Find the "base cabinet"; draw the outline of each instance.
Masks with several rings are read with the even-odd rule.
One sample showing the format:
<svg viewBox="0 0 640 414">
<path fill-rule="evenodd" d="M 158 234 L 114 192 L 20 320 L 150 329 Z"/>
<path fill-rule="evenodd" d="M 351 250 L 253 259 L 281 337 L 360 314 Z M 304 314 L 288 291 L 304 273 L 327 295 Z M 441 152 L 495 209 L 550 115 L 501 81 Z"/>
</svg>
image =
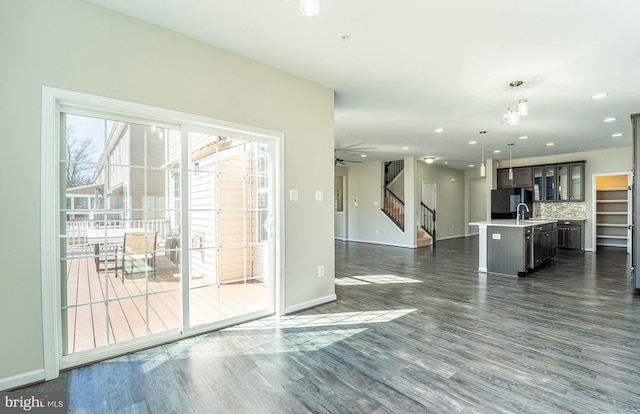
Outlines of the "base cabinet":
<svg viewBox="0 0 640 414">
<path fill-rule="evenodd" d="M 564 220 L 558 222 L 557 235 L 557 247 L 559 248 L 577 250 L 584 252 L 584 222 L 579 220 Z"/>
<path fill-rule="evenodd" d="M 533 234 L 534 245 L 533 247 L 534 253 L 533 255 L 534 267 L 537 267 L 549 261 L 552 257 L 556 255 L 557 239 L 558 239 L 557 232 L 557 226 L 556 222 L 551 224 L 546 224 L 534 227 Z"/>
<path fill-rule="evenodd" d="M 556 255 L 557 235 L 557 223 L 549 223 L 542 225 L 523 227 L 488 227 L 486 240 L 487 248 L 487 271 L 495 273 L 519 276 L 548 262 Z"/>
</svg>

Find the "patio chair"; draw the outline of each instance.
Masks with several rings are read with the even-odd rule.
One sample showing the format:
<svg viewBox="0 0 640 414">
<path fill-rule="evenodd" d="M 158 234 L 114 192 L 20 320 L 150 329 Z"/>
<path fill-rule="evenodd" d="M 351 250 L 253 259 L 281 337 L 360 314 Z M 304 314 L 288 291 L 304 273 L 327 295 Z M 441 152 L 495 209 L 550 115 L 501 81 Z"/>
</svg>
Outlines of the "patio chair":
<svg viewBox="0 0 640 414">
<path fill-rule="evenodd" d="M 157 237 L 157 232 L 125 232 L 124 237 L 123 244 L 120 252 L 116 252 L 117 259 L 116 276 L 118 278 L 118 268 L 122 269 L 122 278 L 123 284 L 127 274 L 143 272 L 152 272 L 155 278 L 156 247 Z"/>
</svg>

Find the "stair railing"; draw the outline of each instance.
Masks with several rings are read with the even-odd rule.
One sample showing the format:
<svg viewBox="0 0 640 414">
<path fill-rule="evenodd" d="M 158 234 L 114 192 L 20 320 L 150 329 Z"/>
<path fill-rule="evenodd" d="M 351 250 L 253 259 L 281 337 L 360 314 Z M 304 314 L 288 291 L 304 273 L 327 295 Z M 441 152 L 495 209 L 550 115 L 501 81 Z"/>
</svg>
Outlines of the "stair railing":
<svg viewBox="0 0 640 414">
<path fill-rule="evenodd" d="M 384 200 L 384 204 L 382 210 L 400 229 L 404 231 L 404 204 L 402 200 L 395 195 L 392 191 L 385 187 Z"/>
<path fill-rule="evenodd" d="M 403 171 L 404 167 L 404 160 L 395 160 L 397 161 L 384 162 L 384 184 L 385 188 Z"/>
<path fill-rule="evenodd" d="M 422 217 L 421 226 L 432 238 L 432 245 L 434 249 L 436 245 L 436 213 L 435 209 L 431 209 L 422 202 L 421 203 L 421 209 Z"/>
</svg>

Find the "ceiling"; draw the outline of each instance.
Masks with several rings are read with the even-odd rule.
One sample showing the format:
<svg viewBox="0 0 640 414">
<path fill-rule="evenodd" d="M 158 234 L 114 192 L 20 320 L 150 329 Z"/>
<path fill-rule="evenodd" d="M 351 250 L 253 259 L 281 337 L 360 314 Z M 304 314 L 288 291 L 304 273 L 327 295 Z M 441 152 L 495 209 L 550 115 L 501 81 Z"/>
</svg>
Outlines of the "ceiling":
<svg viewBox="0 0 640 414">
<path fill-rule="evenodd" d="M 640 54 L 634 43 L 640 40 L 640 2 L 629 0 L 486 0 L 429 1 L 425 0 L 320 0 L 320 14 L 312 18 L 301 15 L 298 0 L 88 0 L 96 4 L 182 34 L 302 77 L 335 90 L 335 148 L 370 149 L 338 153 L 344 159 L 358 159 L 362 151 L 371 160 L 393 160 L 408 156 L 437 158 L 434 163 L 460 169 L 479 167 L 482 145 L 487 159 L 508 160 L 510 142 L 514 159 L 631 146 L 631 114 L 640 113 Z M 529 114 L 516 126 L 508 126 L 502 117 L 511 101 L 525 96 L 529 102 Z M 517 79 L 525 83 L 514 91 L 508 84 Z M 608 97 L 595 101 L 591 96 L 602 91 Z M 602 121 L 609 117 L 618 118 L 612 122 Z"/>
</svg>

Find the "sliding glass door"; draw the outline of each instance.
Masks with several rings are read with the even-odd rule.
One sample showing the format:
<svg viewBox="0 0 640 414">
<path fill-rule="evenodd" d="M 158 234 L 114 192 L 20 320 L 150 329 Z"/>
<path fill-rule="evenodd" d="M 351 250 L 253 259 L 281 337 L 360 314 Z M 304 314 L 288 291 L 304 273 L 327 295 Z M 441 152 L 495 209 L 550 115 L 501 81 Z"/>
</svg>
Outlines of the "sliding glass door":
<svg viewBox="0 0 640 414">
<path fill-rule="evenodd" d="M 193 128 L 185 124 L 175 124 L 105 115 L 88 115 L 74 108 L 63 108 L 60 117 L 61 130 L 59 191 L 60 197 L 59 221 L 61 332 L 62 355 L 90 354 L 115 345 L 131 344 L 157 336 L 171 340 L 186 334 L 217 328 L 274 312 L 274 242 L 272 236 L 274 193 L 272 141 L 246 133 L 212 128 Z"/>
</svg>

